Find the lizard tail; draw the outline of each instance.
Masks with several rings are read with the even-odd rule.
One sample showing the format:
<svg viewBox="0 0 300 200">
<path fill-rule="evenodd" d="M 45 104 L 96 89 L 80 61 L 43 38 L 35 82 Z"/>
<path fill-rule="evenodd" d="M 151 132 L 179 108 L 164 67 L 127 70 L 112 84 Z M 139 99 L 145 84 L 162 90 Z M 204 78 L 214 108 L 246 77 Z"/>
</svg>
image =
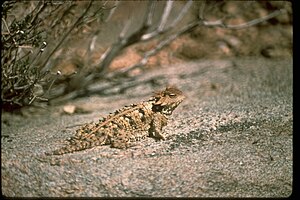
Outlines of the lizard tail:
<svg viewBox="0 0 300 200">
<path fill-rule="evenodd" d="M 106 137 L 102 137 L 96 140 L 82 140 L 74 139 L 69 140 L 69 144 L 61 148 L 46 154 L 47 155 L 61 155 L 74 152 L 83 150 L 92 148 L 93 147 L 102 145 L 106 143 Z"/>
</svg>

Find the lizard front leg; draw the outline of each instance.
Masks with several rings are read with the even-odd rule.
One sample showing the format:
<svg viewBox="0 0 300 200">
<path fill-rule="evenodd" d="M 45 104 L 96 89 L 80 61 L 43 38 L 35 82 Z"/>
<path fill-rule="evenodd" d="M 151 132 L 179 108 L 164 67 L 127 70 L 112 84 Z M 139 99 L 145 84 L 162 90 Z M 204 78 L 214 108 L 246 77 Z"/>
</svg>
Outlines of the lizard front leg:
<svg viewBox="0 0 300 200">
<path fill-rule="evenodd" d="M 150 136 L 155 137 L 153 138 L 161 139 L 165 140 L 165 136 L 162 132 L 162 128 L 167 125 L 167 117 L 160 113 L 154 113 L 153 119 L 151 123 L 150 130 Z"/>
</svg>

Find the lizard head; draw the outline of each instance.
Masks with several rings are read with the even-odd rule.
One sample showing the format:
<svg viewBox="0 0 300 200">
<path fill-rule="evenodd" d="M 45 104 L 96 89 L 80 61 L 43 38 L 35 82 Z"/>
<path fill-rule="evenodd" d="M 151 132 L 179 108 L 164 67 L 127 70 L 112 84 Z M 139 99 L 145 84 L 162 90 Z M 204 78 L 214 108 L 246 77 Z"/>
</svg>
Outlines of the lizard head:
<svg viewBox="0 0 300 200">
<path fill-rule="evenodd" d="M 159 109 L 162 113 L 167 115 L 171 115 L 173 111 L 185 98 L 185 97 L 181 91 L 174 86 L 168 86 L 165 90 L 157 92 L 155 92 L 154 99 L 155 99 L 155 103 L 154 104 L 157 109 L 159 108 Z"/>
</svg>

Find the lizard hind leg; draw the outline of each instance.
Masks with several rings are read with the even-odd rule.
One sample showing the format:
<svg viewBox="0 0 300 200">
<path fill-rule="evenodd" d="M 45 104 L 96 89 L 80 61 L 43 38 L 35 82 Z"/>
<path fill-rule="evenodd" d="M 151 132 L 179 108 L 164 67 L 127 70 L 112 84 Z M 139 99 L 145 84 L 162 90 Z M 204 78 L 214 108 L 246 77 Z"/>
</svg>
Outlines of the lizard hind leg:
<svg viewBox="0 0 300 200">
<path fill-rule="evenodd" d="M 116 135 L 112 138 L 111 139 L 111 147 L 122 149 L 128 148 L 134 146 L 138 145 L 135 143 L 137 142 L 132 141 L 131 137 L 130 139 L 130 134 L 123 130 L 119 130 L 118 134 Z"/>
</svg>

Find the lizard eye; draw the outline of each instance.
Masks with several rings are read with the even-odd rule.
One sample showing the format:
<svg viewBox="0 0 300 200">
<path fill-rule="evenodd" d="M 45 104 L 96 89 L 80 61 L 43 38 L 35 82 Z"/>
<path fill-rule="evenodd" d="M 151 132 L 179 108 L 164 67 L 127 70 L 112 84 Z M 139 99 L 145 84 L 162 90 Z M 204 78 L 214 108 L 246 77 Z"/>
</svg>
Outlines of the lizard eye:
<svg viewBox="0 0 300 200">
<path fill-rule="evenodd" d="M 172 93 L 168 95 L 172 98 L 176 97 L 176 94 Z"/>
</svg>

